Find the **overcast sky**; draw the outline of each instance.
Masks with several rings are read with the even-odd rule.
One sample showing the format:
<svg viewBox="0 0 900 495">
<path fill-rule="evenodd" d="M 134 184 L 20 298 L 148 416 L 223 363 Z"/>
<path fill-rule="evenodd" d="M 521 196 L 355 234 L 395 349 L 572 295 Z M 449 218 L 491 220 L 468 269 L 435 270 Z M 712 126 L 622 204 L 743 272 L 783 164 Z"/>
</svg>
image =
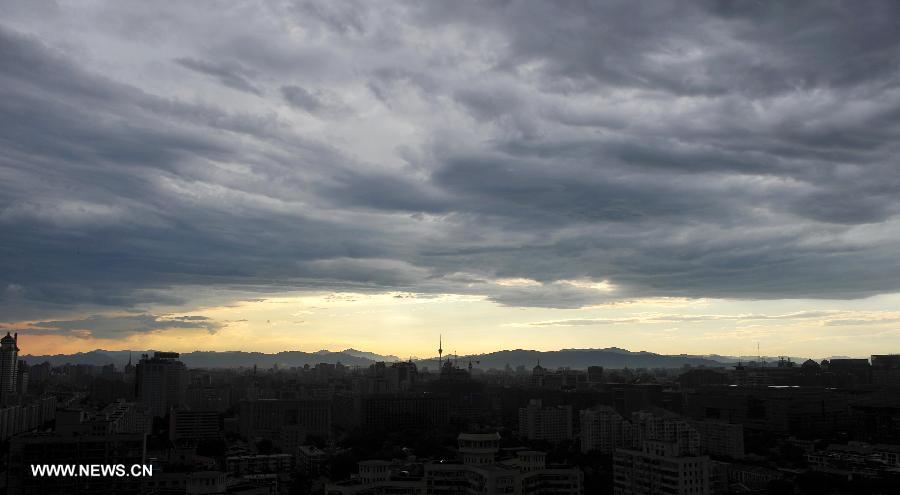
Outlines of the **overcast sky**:
<svg viewBox="0 0 900 495">
<path fill-rule="evenodd" d="M 505 348 L 619 347 L 665 352 L 751 353 L 760 339 L 774 352 L 821 355 L 900 351 L 900 3 L 886 2 L 636 2 L 632 1 L 220 2 L 0 0 L 0 326 L 23 332 L 25 353 L 131 347 L 297 349 L 364 347 L 374 351 L 428 355 L 441 328 L 461 353 Z"/>
</svg>

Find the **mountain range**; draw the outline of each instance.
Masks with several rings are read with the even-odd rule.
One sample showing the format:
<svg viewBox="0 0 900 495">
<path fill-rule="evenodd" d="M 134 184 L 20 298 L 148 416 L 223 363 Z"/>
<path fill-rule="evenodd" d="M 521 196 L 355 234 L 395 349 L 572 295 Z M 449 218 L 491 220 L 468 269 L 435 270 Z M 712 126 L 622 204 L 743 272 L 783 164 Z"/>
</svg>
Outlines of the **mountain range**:
<svg viewBox="0 0 900 495">
<path fill-rule="evenodd" d="M 399 361 L 396 356 L 386 356 L 349 349 L 343 351 L 335 352 L 324 350 L 314 352 L 290 351 L 271 353 L 236 351 L 196 351 L 180 354 L 180 358 L 189 368 L 249 368 L 255 365 L 261 368 L 270 368 L 276 364 L 281 367 L 303 366 L 307 364 L 313 366 L 318 363 L 341 363 L 348 366 L 366 366 L 378 361 Z M 25 355 L 21 357 L 30 365 L 48 361 L 54 366 L 66 364 L 84 364 L 101 366 L 112 363 L 121 368 L 130 360 L 136 364 L 143 354 L 153 354 L 154 350 L 121 350 L 113 351 L 99 349 L 87 352 L 71 354 L 44 355 L 40 356 Z"/>
<path fill-rule="evenodd" d="M 525 366 L 529 369 L 539 363 L 546 368 L 569 367 L 575 369 L 583 369 L 589 366 L 602 366 L 606 368 L 679 368 L 686 365 L 715 367 L 731 365 L 740 361 L 749 361 L 757 358 L 710 355 L 669 355 L 640 351 L 636 352 L 614 347 L 599 349 L 564 349 L 556 351 L 543 351 L 516 349 L 499 351 L 482 354 L 450 357 L 445 355 L 443 359 L 453 359 L 461 366 L 467 366 L 471 360 L 474 367 L 483 369 Z M 190 368 L 232 368 L 257 366 L 264 369 L 269 368 L 276 364 L 280 367 L 313 366 L 318 363 L 341 363 L 348 366 L 367 366 L 378 361 L 393 362 L 401 360 L 396 356 L 373 353 L 350 348 L 342 351 L 319 350 L 314 352 L 288 351 L 272 353 L 237 351 L 195 351 L 181 354 L 180 359 Z M 124 366 L 130 359 L 136 363 L 143 354 L 152 354 L 153 351 L 109 350 L 97 350 L 81 353 L 37 356 L 25 355 L 21 357 L 31 365 L 47 361 L 56 367 L 65 363 L 99 365 L 114 364 L 118 367 Z M 413 359 L 419 366 L 426 366 L 433 369 L 437 366 L 437 357 Z M 790 358 L 801 364 L 806 358 Z M 763 357 L 769 363 L 779 358 Z"/>
</svg>

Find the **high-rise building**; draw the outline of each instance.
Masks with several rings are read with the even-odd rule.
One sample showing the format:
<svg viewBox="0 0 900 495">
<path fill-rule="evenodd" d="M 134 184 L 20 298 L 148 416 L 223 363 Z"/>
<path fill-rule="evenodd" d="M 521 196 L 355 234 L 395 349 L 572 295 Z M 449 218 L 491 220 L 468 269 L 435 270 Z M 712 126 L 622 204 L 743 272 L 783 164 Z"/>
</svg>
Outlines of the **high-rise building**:
<svg viewBox="0 0 900 495">
<path fill-rule="evenodd" d="M 818 387 L 748 387 L 708 386 L 685 392 L 685 415 L 695 419 L 722 421 L 742 425 L 745 430 L 786 433 L 797 436 L 809 436 L 848 430 L 853 426 L 849 404 L 858 400 L 847 390 Z"/>
<path fill-rule="evenodd" d="M 451 400 L 447 394 L 406 392 L 393 394 L 384 393 L 356 396 L 337 394 L 333 399 L 335 403 L 334 416 L 335 423 L 347 428 L 360 427 L 372 430 L 394 430 L 408 428 L 435 428 L 450 424 Z"/>
<path fill-rule="evenodd" d="M 632 441 L 635 448 L 640 449 L 645 441 L 660 441 L 674 443 L 680 455 L 697 455 L 701 453 L 700 433 L 684 418 L 674 413 L 660 409 L 634 412 L 631 417 L 632 427 Z"/>
<path fill-rule="evenodd" d="M 240 434 L 248 439 L 269 439 L 284 452 L 293 452 L 306 441 L 308 435 L 326 438 L 330 435 L 332 419 L 332 406 L 329 400 L 290 400 L 261 399 L 241 401 L 240 406 Z"/>
<path fill-rule="evenodd" d="M 872 366 L 868 359 L 860 358 L 835 358 L 822 361 L 822 369 L 832 376 L 833 386 L 844 387 L 856 387 L 872 383 Z"/>
<path fill-rule="evenodd" d="M 707 495 L 711 493 L 710 484 L 710 460 L 707 456 L 683 455 L 678 443 L 659 440 L 646 440 L 640 450 L 630 449 L 617 449 L 614 456 L 613 467 L 614 495 L 653 495 L 663 493 L 677 495 Z"/>
<path fill-rule="evenodd" d="M 639 411 L 631 415 L 633 448 L 616 448 L 613 463 L 614 491 L 615 495 L 650 495 L 660 493 L 679 495 L 706 495 L 711 492 L 710 477 L 710 458 L 701 454 L 700 434 L 689 422 L 674 413 L 658 409 L 651 411 Z"/>
<path fill-rule="evenodd" d="M 611 384 L 607 386 L 612 395 L 612 406 L 621 414 L 627 416 L 637 411 L 643 410 L 661 405 L 663 401 L 663 395 L 662 386 L 658 384 L 644 383 L 639 384 Z"/>
<path fill-rule="evenodd" d="M 50 378 L 52 367 L 48 360 L 43 362 L 29 367 L 29 383 L 31 384 L 42 383 L 46 381 Z"/>
<path fill-rule="evenodd" d="M 526 407 L 519 409 L 519 432 L 522 437 L 529 440 L 544 440 L 552 442 L 559 442 L 566 439 L 571 439 L 573 430 L 572 423 L 572 410 L 570 405 L 551 407 L 544 407 L 540 399 L 532 399 Z"/>
<path fill-rule="evenodd" d="M 218 413 L 214 411 L 175 410 L 170 413 L 170 421 L 169 434 L 171 440 L 190 439 L 190 440 L 211 439 L 217 438 L 221 436 L 221 420 Z"/>
<path fill-rule="evenodd" d="M 604 368 L 601 366 L 589 366 L 587 370 L 588 382 L 593 383 L 603 383 L 603 376 Z"/>
<path fill-rule="evenodd" d="M 887 355 L 871 355 L 871 364 L 873 379 L 873 383 L 877 385 L 895 387 L 900 385 L 900 355 L 896 354 L 891 354 Z"/>
<path fill-rule="evenodd" d="M 690 421 L 691 426 L 699 433 L 701 453 L 729 457 L 733 459 L 742 459 L 744 456 L 744 433 L 743 426 L 739 424 L 733 424 L 720 421 Z"/>
<path fill-rule="evenodd" d="M 1 340 L 0 338 L 0 393 L 7 395 L 15 393 L 17 384 L 18 356 L 19 349 L 17 346 L 17 334 L 12 335 L 8 332 Z"/>
<path fill-rule="evenodd" d="M 15 435 L 32 430 L 53 420 L 56 414 L 56 398 L 52 396 L 47 396 L 31 401 L 27 404 L 17 404 L 0 408 L 0 440 L 7 440 Z"/>
<path fill-rule="evenodd" d="M 16 384 L 16 392 L 23 395 L 27 394 L 29 382 L 29 368 L 25 360 L 19 360 L 17 365 Z"/>
<path fill-rule="evenodd" d="M 159 417 L 165 416 L 171 408 L 179 407 L 184 405 L 187 385 L 187 371 L 184 363 L 178 360 L 180 354 L 167 352 L 155 352 L 152 358 L 144 355 L 136 367 L 135 391 L 138 401 L 146 405 L 151 415 Z"/>
<path fill-rule="evenodd" d="M 581 452 L 586 453 L 594 451 L 604 454 L 612 454 L 616 448 L 623 448 L 632 446 L 632 436 L 631 423 L 623 417 L 611 407 L 606 405 L 580 411 L 581 437 Z"/>
</svg>

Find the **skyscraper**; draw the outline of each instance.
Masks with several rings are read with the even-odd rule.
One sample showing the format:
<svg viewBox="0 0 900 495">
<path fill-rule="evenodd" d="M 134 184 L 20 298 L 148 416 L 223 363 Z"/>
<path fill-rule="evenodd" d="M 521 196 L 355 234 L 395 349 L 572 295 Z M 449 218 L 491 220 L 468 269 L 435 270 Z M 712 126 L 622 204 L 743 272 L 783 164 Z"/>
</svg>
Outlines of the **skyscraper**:
<svg viewBox="0 0 900 495">
<path fill-rule="evenodd" d="M 544 440 L 552 442 L 559 442 L 566 439 L 571 439 L 573 435 L 572 414 L 571 406 L 566 405 L 551 407 L 545 407 L 540 399 L 531 399 L 526 407 L 519 409 L 519 430 L 522 437 L 531 440 Z"/>
<path fill-rule="evenodd" d="M 179 354 L 167 352 L 155 352 L 152 359 L 145 354 L 136 366 L 135 387 L 136 396 L 140 402 L 146 405 L 153 416 L 163 417 L 171 408 L 185 405 L 187 382 L 187 371 L 184 363 L 178 360 Z"/>
<path fill-rule="evenodd" d="M 18 364 L 18 355 L 19 349 L 17 346 L 17 334 L 11 335 L 7 331 L 7 335 L 0 340 L 0 393 L 6 395 L 15 393 Z"/>
<path fill-rule="evenodd" d="M 30 373 L 26 360 L 19 360 L 17 364 L 16 388 L 16 393 L 23 395 L 27 394 L 28 390 L 29 378 Z"/>
<path fill-rule="evenodd" d="M 632 425 L 610 406 L 602 405 L 593 408 L 580 411 L 581 435 L 581 451 L 585 453 L 596 451 L 603 454 L 612 454 L 618 448 L 628 447 L 632 445 Z"/>
</svg>

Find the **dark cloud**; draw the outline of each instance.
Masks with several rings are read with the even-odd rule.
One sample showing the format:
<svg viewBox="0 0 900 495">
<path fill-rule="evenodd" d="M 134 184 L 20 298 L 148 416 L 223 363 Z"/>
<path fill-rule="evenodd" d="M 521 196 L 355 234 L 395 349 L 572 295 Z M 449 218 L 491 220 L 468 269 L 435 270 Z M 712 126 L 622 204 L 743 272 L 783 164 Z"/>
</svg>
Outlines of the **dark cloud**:
<svg viewBox="0 0 900 495">
<path fill-rule="evenodd" d="M 82 313 L 187 303 L 213 290 L 248 292 L 308 289 L 474 294 L 505 305 L 574 308 L 644 296 L 771 298 L 855 298 L 900 290 L 900 165 L 900 100 L 897 7 L 893 2 L 701 2 L 682 5 L 611 2 L 534 3 L 512 1 L 332 5 L 321 1 L 264 9 L 239 3 L 231 10 L 176 3 L 166 15 L 122 4 L 70 18 L 62 5 L 49 10 L 14 9 L 0 27 L 0 303 L 4 320 L 43 319 L 78 308 Z M 118 51 L 75 33 L 95 30 L 124 40 L 126 25 L 136 33 Z M 615 290 L 599 290 L 572 280 L 608 281 Z M 503 279 L 528 279 L 526 284 L 500 284 Z M 210 77 L 212 85 L 183 69 Z"/>
<path fill-rule="evenodd" d="M 57 334 L 81 337 L 104 338 L 119 338 L 131 335 L 177 329 L 201 329 L 213 335 L 224 325 L 202 316 L 186 316 L 139 314 L 120 316 L 92 315 L 82 319 L 72 320 L 59 320 L 35 322 L 18 330 L 43 334 Z"/>
</svg>

